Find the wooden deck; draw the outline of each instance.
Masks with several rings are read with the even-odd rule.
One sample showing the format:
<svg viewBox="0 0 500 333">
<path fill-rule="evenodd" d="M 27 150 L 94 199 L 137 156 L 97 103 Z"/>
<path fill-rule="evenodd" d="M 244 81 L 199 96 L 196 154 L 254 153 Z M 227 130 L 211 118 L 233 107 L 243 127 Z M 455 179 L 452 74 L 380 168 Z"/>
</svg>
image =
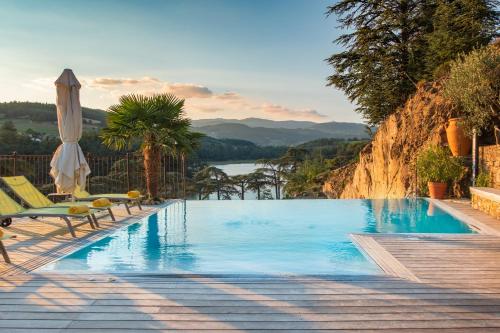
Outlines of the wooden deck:
<svg viewBox="0 0 500 333">
<path fill-rule="evenodd" d="M 12 275 L 29 272 L 49 262 L 67 254 L 84 245 L 92 242 L 104 236 L 105 233 L 110 232 L 125 225 L 132 223 L 152 213 L 154 208 L 146 207 L 141 211 L 134 207 L 131 208 L 133 215 L 128 215 L 123 206 L 112 208 L 117 222 L 112 222 L 109 216 L 98 216 L 100 228 L 96 230 L 92 229 L 86 220 L 82 221 L 75 220 L 72 222 L 75 228 L 77 238 L 73 238 L 69 233 L 66 225 L 63 220 L 56 218 L 46 218 L 33 220 L 28 218 L 22 219 L 14 219 L 12 225 L 6 229 L 10 233 L 16 235 L 16 238 L 3 241 L 9 253 L 12 264 L 7 264 L 0 258 L 0 276 L 7 275 Z"/>
<path fill-rule="evenodd" d="M 175 332 L 328 332 L 496 332 L 500 332 L 500 237 L 488 234 L 460 235 L 360 235 L 358 240 L 364 248 L 388 274 L 377 276 L 313 276 L 307 277 L 219 276 L 117 275 L 68 275 L 28 273 L 30 269 L 42 263 L 39 258 L 47 251 L 53 257 L 70 250 L 75 243 L 66 232 L 62 223 L 40 224 L 34 229 L 36 222 L 26 221 L 26 226 L 18 224 L 11 228 L 23 236 L 6 244 L 16 268 L 2 267 L 0 279 L 0 332 L 150 332 L 154 331 Z M 76 229 L 83 242 L 90 241 L 121 225 L 135 221 L 131 219 L 115 224 L 103 221 L 101 231 L 93 231 L 84 224 Z M 486 221 L 473 211 L 475 220 Z M 47 231 L 54 240 L 50 240 L 43 236 Z"/>
</svg>

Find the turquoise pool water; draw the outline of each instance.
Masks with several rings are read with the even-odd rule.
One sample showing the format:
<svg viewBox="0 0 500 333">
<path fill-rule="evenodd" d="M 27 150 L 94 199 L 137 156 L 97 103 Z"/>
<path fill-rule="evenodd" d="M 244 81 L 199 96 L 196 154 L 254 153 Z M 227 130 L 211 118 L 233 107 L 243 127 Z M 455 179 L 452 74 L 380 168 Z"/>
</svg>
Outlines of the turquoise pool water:
<svg viewBox="0 0 500 333">
<path fill-rule="evenodd" d="M 362 254 L 351 241 L 349 234 L 354 233 L 472 233 L 467 226 L 443 211 L 424 200 L 292 200 L 270 201 L 190 201 L 173 204 L 138 223 L 125 227 L 102 239 L 42 268 L 45 271 L 127 272 L 145 272 L 214 274 L 380 274 L 379 268 Z"/>
</svg>

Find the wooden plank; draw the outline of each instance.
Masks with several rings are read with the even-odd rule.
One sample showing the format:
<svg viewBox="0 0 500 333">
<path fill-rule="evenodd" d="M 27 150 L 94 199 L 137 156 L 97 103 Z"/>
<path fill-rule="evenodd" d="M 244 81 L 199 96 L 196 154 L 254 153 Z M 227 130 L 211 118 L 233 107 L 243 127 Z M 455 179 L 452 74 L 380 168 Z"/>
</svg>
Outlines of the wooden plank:
<svg viewBox="0 0 500 333">
<path fill-rule="evenodd" d="M 413 281 L 419 282 L 419 279 L 393 256 L 375 241 L 371 237 L 358 234 L 352 234 L 351 237 L 357 245 L 375 261 L 387 274 L 398 277 L 406 279 Z"/>
</svg>

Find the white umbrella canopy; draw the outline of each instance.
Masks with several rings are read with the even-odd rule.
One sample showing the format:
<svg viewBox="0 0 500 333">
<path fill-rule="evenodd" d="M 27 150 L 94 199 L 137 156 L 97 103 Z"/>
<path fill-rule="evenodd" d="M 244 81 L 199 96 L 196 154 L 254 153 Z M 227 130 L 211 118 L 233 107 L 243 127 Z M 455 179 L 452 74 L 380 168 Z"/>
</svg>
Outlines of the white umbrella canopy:
<svg viewBox="0 0 500 333">
<path fill-rule="evenodd" d="M 58 193 L 73 193 L 77 185 L 83 189 L 85 188 L 86 178 L 90 173 L 90 169 L 82 151 L 78 143 L 82 135 L 82 113 L 79 96 L 79 91 L 81 86 L 71 69 L 65 69 L 58 79 L 55 82 L 57 93 L 57 109 L 58 127 L 60 136 L 62 143 L 55 152 L 51 161 L 51 169 L 50 173 L 54 180 Z"/>
</svg>

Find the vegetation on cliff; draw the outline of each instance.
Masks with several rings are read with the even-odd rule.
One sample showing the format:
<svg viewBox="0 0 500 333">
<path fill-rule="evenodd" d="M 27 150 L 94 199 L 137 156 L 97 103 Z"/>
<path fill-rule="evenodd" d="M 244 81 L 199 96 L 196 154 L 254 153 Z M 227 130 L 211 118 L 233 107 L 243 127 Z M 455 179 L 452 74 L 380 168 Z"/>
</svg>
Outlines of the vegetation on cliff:
<svg viewBox="0 0 500 333">
<path fill-rule="evenodd" d="M 496 0 L 404 0 L 386 0 L 380 1 L 358 0 L 341 0 L 328 8 L 328 14 L 336 14 L 341 27 L 349 31 L 336 39 L 337 44 L 344 46 L 344 50 L 331 56 L 328 60 L 335 72 L 328 78 L 328 83 L 344 91 L 351 101 L 358 105 L 357 111 L 371 124 L 379 124 L 398 109 L 416 90 L 416 83 L 421 80 L 432 79 L 436 70 L 445 63 L 455 58 L 461 52 L 468 52 L 489 42 L 497 34 L 498 15 L 495 10 Z"/>
<path fill-rule="evenodd" d="M 334 69 L 333 75 L 329 77 L 329 84 L 344 90 L 348 97 L 358 105 L 358 110 L 370 124 L 380 124 L 371 143 L 361 151 L 358 162 L 335 170 L 330 173 L 323 187 L 324 193 L 333 198 L 400 198 L 418 194 L 419 174 L 416 167 L 418 153 L 426 146 L 446 144 L 444 126 L 452 115 L 466 116 L 470 128 L 483 129 L 498 120 L 498 81 L 500 64 L 495 46 L 486 46 L 497 34 L 499 19 L 495 0 L 408 1 L 390 0 L 377 1 L 355 0 L 343 0 L 329 7 L 329 14 L 336 14 L 342 27 L 350 31 L 336 39 L 346 49 L 327 59 Z M 452 188 L 456 196 L 464 195 L 463 187 L 458 185 Z"/>
<path fill-rule="evenodd" d="M 465 128 L 469 134 L 475 129 L 480 135 L 483 131 L 492 133 L 494 126 L 500 127 L 500 43 L 474 51 L 469 54 L 461 56 L 456 60 L 451 63 L 450 72 L 444 84 L 444 95 L 454 104 L 456 116 L 462 117 Z"/>
<path fill-rule="evenodd" d="M 366 145 L 368 141 L 345 141 L 337 139 L 323 139 L 306 143 L 296 147 L 290 147 L 280 158 L 270 159 L 263 159 L 256 162 L 261 165 L 256 171 L 246 175 L 229 176 L 216 167 L 210 166 L 201 169 L 194 175 L 192 187 L 199 199 L 208 199 L 211 193 L 216 193 L 218 199 L 230 199 L 237 194 L 243 200 L 246 191 L 251 190 L 256 191 L 258 199 L 272 199 L 271 190 L 274 194 L 274 198 L 280 199 L 283 193 L 286 198 L 311 198 L 324 197 L 321 189 L 323 177 L 332 170 L 353 162 L 357 157 L 361 149 Z"/>
</svg>

